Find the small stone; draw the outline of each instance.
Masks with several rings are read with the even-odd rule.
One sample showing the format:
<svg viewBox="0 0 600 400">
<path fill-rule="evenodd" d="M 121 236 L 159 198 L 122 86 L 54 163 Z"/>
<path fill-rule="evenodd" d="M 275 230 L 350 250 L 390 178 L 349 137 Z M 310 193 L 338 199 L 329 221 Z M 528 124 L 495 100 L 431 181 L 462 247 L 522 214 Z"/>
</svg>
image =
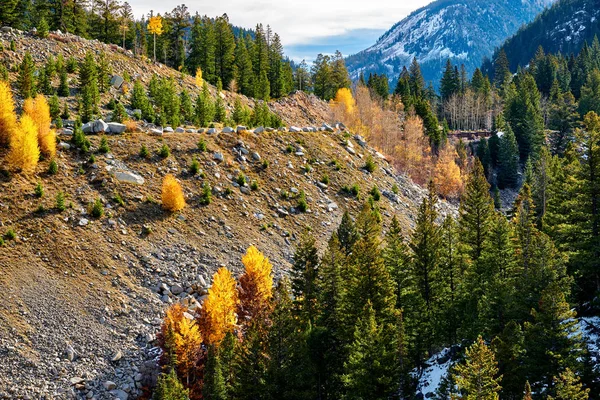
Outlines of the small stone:
<svg viewBox="0 0 600 400">
<path fill-rule="evenodd" d="M 109 391 L 112 390 L 116 389 L 117 386 L 115 382 L 108 380 L 103 383 L 103 385 L 105 388 L 105 389 Z"/>
<path fill-rule="evenodd" d="M 114 355 L 111 360 L 113 362 L 117 362 L 122 359 L 123 355 L 121 351 L 119 349 Z"/>
</svg>

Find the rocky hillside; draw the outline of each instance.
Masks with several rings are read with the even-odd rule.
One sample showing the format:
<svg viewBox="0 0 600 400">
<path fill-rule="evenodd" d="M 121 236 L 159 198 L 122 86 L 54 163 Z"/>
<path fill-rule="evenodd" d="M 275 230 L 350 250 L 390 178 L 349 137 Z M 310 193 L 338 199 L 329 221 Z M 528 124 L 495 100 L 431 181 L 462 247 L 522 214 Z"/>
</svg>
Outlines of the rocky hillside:
<svg viewBox="0 0 600 400">
<path fill-rule="evenodd" d="M 288 270 L 297 238 L 309 226 L 323 245 L 345 211 L 356 212 L 375 185 L 383 194 L 379 203 L 386 227 L 395 214 L 408 232 L 425 191 L 398 174 L 364 139 L 329 121 L 328 105 L 300 92 L 269 105 L 288 124 L 288 130 L 219 128 L 209 131 L 190 126 L 159 128 L 140 122 L 136 132 L 105 136 L 110 150 L 106 153 L 98 152 L 103 134 L 89 134 L 94 159 L 70 146 L 70 129 L 60 130 L 57 175 L 47 174 L 49 160 L 42 161 L 33 176 L 9 173 L 3 165 L 6 149 L 0 149 L 0 232 L 7 242 L 0 249 L 0 399 L 81 398 L 110 399 L 134 399 L 151 383 L 156 371 L 155 337 L 165 306 L 175 301 L 184 301 L 193 309 L 199 307 L 215 270 L 222 264 L 238 273 L 241 269 L 240 255 L 253 243 L 273 261 L 277 277 Z M 82 57 L 86 50 L 106 50 L 116 74 L 148 79 L 152 73 L 176 77 L 179 84 L 194 91 L 194 79 L 103 45 L 62 35 L 43 40 L 11 32 L 0 35 L 5 50 L 13 39 L 17 49 L 2 52 L 4 64 L 15 65 L 27 49 L 41 62 L 49 54 Z M 175 175 L 184 188 L 187 205 L 180 213 L 170 214 L 161 209 L 161 181 L 167 173 Z M 105 212 L 99 219 L 90 215 L 90 203 L 100 200 Z M 211 187 L 212 201 L 207 206 L 200 203 L 201 194 L 205 186 Z M 309 210 L 301 213 L 297 206 L 300 193 L 305 192 Z M 57 210 L 56 199 L 59 192 L 65 193 L 67 210 Z M 194 158 L 199 161 L 200 171 L 193 175 L 188 169 Z M 372 173 L 364 168 L 367 158 L 373 158 L 376 167 Z M 453 206 L 441 202 L 442 214 L 456 212 Z M 171 149 L 168 157 L 159 156 L 158 151 L 165 144 Z M 342 189 L 357 184 L 358 197 Z M 147 157 L 140 156 L 142 146 L 150 150 Z M 105 129 L 104 122 L 96 121 L 93 125 Z M 229 103 L 234 94 L 224 93 Z M 38 184 L 43 188 L 43 195 L 35 189 Z"/>
<path fill-rule="evenodd" d="M 384 73 L 395 80 L 404 66 L 408 68 L 414 56 L 419 61 L 426 81 L 433 81 L 434 85 L 438 85 L 446 61 L 449 57 L 455 64 L 464 64 L 470 75 L 479 64 L 484 57 L 490 57 L 495 47 L 499 45 L 508 37 L 515 33 L 520 26 L 530 21 L 555 0 L 512 0 L 508 1 L 448 0 L 438 0 L 414 12 L 391 28 L 371 47 L 347 58 L 347 65 L 352 77 L 357 79 L 362 71 L 367 77 L 369 73 Z"/>
</svg>

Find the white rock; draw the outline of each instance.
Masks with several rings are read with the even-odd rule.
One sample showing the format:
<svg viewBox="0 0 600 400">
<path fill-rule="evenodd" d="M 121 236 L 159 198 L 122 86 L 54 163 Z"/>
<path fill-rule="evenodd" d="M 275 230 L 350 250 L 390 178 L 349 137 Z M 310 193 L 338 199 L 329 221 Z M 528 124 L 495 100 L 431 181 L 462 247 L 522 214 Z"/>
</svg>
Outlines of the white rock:
<svg viewBox="0 0 600 400">
<path fill-rule="evenodd" d="M 177 127 L 175 130 L 175 133 L 185 133 L 185 129 L 181 127 Z"/>
<path fill-rule="evenodd" d="M 151 134 L 157 136 L 162 136 L 163 134 L 163 130 L 159 128 L 154 128 L 150 130 L 150 132 Z"/>
<path fill-rule="evenodd" d="M 114 174 L 115 178 L 120 182 L 129 183 L 139 185 L 143 185 L 145 181 L 143 177 L 133 172 L 129 171 L 115 171 Z"/>
<path fill-rule="evenodd" d="M 108 131 L 109 133 L 120 134 L 124 133 L 126 129 L 126 127 L 124 124 L 113 122 L 111 122 L 107 124 L 108 126 Z"/>
<path fill-rule="evenodd" d="M 172 127 L 168 126 L 164 128 L 163 132 L 166 133 L 173 133 L 174 131 Z"/>
<path fill-rule="evenodd" d="M 207 134 L 216 134 L 217 132 L 216 128 L 210 128 L 207 130 Z"/>
<path fill-rule="evenodd" d="M 115 382 L 108 380 L 103 383 L 103 387 L 104 386 L 106 390 L 112 390 L 116 389 L 117 386 Z"/>
<path fill-rule="evenodd" d="M 224 127 L 221 132 L 224 133 L 232 133 L 234 132 L 233 128 L 229 127 Z"/>
<path fill-rule="evenodd" d="M 265 130 L 265 128 L 261 126 L 261 127 L 256 128 L 254 131 L 255 134 L 260 134 L 264 132 Z"/>
<path fill-rule="evenodd" d="M 303 130 L 300 128 L 295 126 L 291 126 L 289 129 L 290 132 L 295 133 L 301 132 Z"/>
</svg>

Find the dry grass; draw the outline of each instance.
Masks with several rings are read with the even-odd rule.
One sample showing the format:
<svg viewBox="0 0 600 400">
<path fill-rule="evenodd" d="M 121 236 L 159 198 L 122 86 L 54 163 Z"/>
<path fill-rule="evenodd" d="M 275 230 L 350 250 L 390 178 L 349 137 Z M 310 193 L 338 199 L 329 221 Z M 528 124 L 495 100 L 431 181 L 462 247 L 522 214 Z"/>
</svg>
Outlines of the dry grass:
<svg viewBox="0 0 600 400">
<path fill-rule="evenodd" d="M 126 119 L 123 123 L 126 127 L 126 129 L 125 131 L 129 133 L 138 132 L 139 128 L 138 123 L 135 121 L 130 119 Z"/>
</svg>

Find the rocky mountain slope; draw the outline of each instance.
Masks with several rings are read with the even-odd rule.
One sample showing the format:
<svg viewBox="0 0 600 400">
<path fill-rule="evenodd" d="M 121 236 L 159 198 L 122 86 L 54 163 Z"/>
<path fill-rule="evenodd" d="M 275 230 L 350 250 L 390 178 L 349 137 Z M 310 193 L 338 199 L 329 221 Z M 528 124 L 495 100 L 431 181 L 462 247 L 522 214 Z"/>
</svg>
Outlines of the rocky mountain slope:
<svg viewBox="0 0 600 400">
<path fill-rule="evenodd" d="M 579 53 L 584 43 L 591 44 L 595 36 L 600 36 L 600 0 L 560 0 L 542 13 L 532 22 L 518 31 L 515 35 L 508 39 L 500 48 L 506 52 L 510 62 L 511 70 L 515 71 L 520 66 L 526 66 L 533 57 L 539 46 L 543 47 L 546 53 L 569 55 Z M 484 70 L 493 72 L 493 64 L 489 62 L 484 65 Z"/>
<path fill-rule="evenodd" d="M 367 77 L 369 73 L 384 73 L 395 80 L 404 66 L 408 67 L 415 56 L 419 62 L 426 81 L 433 81 L 434 85 L 438 85 L 445 62 L 449 58 L 456 64 L 464 64 L 469 75 L 480 65 L 483 58 L 491 56 L 494 48 L 502 43 L 506 38 L 515 33 L 520 26 L 530 21 L 555 0 L 511 0 L 507 1 L 449 0 L 438 0 L 414 12 L 395 25 L 388 31 L 371 47 L 347 58 L 347 65 L 352 77 L 357 79 L 362 71 Z"/>
<path fill-rule="evenodd" d="M 136 132 L 105 136 L 111 151 L 105 154 L 98 152 L 102 135 L 89 135 L 94 160 L 70 146 L 70 130 L 60 130 L 57 175 L 47 174 L 49 160 L 42 160 L 35 175 L 10 174 L 3 166 L 6 149 L 0 149 L 0 233 L 6 237 L 6 244 L 0 248 L 0 399 L 61 399 L 65 398 L 136 399 L 151 382 L 156 372 L 155 338 L 165 306 L 175 301 L 184 301 L 193 309 L 199 307 L 215 269 L 224 264 L 237 274 L 241 269 L 241 255 L 253 243 L 272 260 L 277 277 L 289 269 L 297 238 L 310 226 L 322 247 L 345 211 L 357 212 L 375 185 L 383 194 L 379 203 L 386 227 L 396 214 L 408 232 L 425 191 L 394 171 L 383 157 L 362 139 L 343 129 L 320 129 L 322 123 L 331 123 L 327 104 L 300 92 L 293 96 L 270 103 L 270 108 L 281 116 L 290 129 L 267 132 L 245 130 L 240 133 L 219 127 L 211 135 L 188 125 L 160 135 L 151 134 L 153 126 L 141 122 Z M 82 58 L 86 51 L 106 50 L 115 74 L 127 73 L 146 82 L 153 73 L 175 77 L 180 86 L 196 91 L 193 79 L 102 44 L 59 35 L 44 40 L 13 32 L 0 34 L 5 50 L 13 40 L 17 49 L 2 52 L 3 63 L 14 66 L 28 49 L 40 63 L 49 53 Z M 188 205 L 176 215 L 163 211 L 160 204 L 162 178 L 168 173 L 175 175 L 183 187 Z M 106 213 L 100 218 L 91 217 L 88 206 L 98 198 Z M 200 198 L 205 184 L 211 186 L 212 202 L 202 206 Z M 55 207 L 58 192 L 65 192 L 67 208 L 63 213 Z M 297 207 L 300 191 L 305 192 L 309 210 L 303 214 Z M 356 184 L 361 189 L 358 197 L 346 193 L 342 188 Z M 188 171 L 193 158 L 198 158 L 201 171 L 195 175 Z M 166 144 L 172 152 L 166 159 L 158 155 L 158 149 Z M 370 156 L 378 167 L 371 173 L 363 168 Z M 441 202 L 442 215 L 456 211 L 453 206 Z M 38 182 L 44 188 L 42 198 L 34 194 Z M 142 145 L 150 151 L 147 159 L 139 155 Z M 229 108 L 235 95 L 223 93 Z M 207 146 L 203 152 L 197 144 L 202 140 Z M 247 177 L 245 184 L 239 185 L 241 175 Z M 75 97 L 68 99 L 74 110 Z"/>
</svg>

